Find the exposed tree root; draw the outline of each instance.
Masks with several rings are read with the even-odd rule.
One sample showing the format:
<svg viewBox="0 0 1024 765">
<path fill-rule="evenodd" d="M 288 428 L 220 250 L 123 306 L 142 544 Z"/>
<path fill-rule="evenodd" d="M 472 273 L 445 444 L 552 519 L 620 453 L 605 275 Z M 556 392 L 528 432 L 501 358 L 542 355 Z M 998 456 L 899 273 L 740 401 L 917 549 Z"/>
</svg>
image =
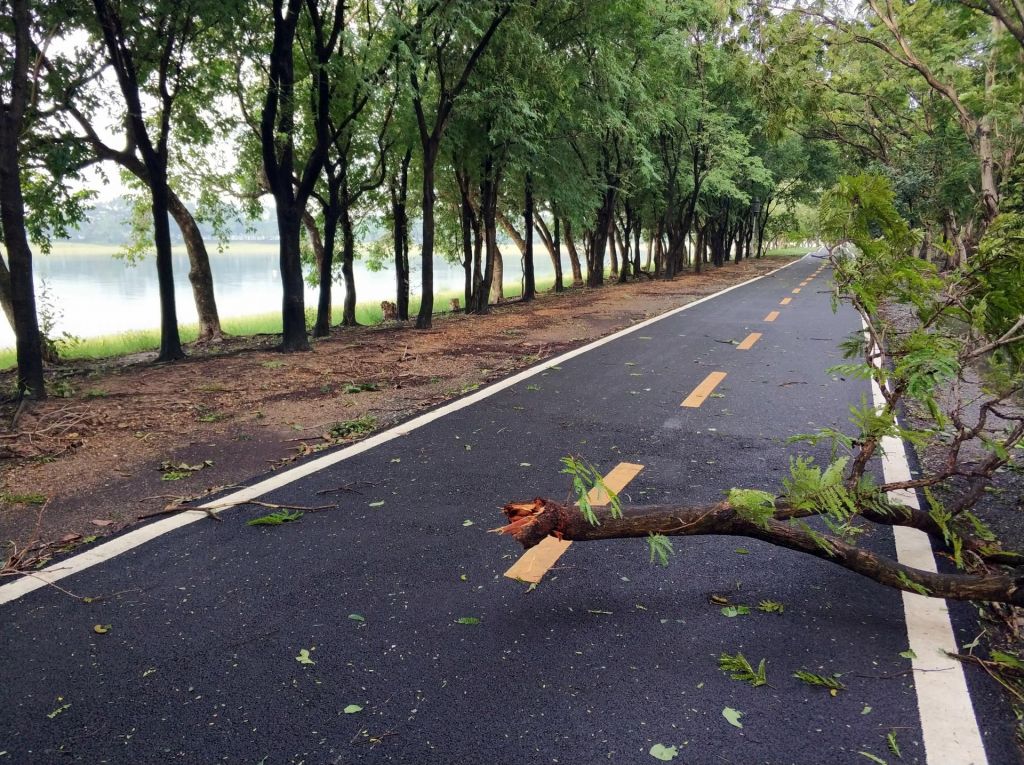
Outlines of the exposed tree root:
<svg viewBox="0 0 1024 765">
<path fill-rule="evenodd" d="M 720 535 L 750 537 L 829 561 L 890 587 L 949 599 L 1002 602 L 1024 607 L 1024 574 L 957 574 L 935 573 L 905 566 L 890 558 L 852 545 L 833 535 L 810 533 L 784 520 L 770 519 L 761 525 L 743 517 L 727 502 L 711 505 L 687 507 L 658 506 L 622 508 L 622 518 L 613 518 L 609 508 L 593 508 L 599 523 L 591 525 L 576 508 L 538 497 L 531 502 L 507 504 L 503 509 L 510 523 L 494 531 L 513 537 L 528 550 L 548 536 L 574 541 L 589 541 L 622 538 L 644 538 L 652 534 L 671 536 Z"/>
</svg>

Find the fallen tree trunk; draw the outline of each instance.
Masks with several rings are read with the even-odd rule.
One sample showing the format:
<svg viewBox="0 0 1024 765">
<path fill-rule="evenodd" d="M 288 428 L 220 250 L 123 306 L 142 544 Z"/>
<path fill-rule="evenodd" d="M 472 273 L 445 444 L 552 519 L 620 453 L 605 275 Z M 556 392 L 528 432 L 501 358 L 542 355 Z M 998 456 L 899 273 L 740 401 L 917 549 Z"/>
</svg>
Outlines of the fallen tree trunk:
<svg viewBox="0 0 1024 765">
<path fill-rule="evenodd" d="M 577 542 L 626 538 L 645 538 L 651 535 L 678 536 L 717 535 L 750 537 L 832 562 L 884 585 L 906 591 L 949 599 L 1000 602 L 1024 606 L 1024 574 L 959 574 L 937 573 L 906 566 L 888 557 L 855 546 L 837 537 L 776 518 L 759 523 L 746 518 L 728 502 L 702 506 L 684 507 L 663 506 L 623 507 L 620 517 L 614 517 L 609 507 L 593 508 L 598 524 L 591 524 L 577 508 L 538 497 L 531 502 L 506 504 L 503 510 L 510 523 L 494 531 L 514 537 L 527 550 L 549 536 Z M 779 515 L 789 512 L 781 507 Z"/>
</svg>

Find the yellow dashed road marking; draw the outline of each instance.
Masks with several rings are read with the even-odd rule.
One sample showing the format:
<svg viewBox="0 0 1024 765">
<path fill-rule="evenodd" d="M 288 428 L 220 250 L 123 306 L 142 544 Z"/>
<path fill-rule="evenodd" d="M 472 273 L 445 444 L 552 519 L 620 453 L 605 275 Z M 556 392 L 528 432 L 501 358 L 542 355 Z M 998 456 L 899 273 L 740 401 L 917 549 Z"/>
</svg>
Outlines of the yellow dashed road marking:
<svg viewBox="0 0 1024 765">
<path fill-rule="evenodd" d="M 786 298 L 785 298 L 780 301 L 780 305 L 787 305 L 791 303 L 792 299 L 792 298 L 788 297 Z"/>
<path fill-rule="evenodd" d="M 544 576 L 571 545 L 571 541 L 559 539 L 549 536 L 537 545 L 524 553 L 504 574 L 508 578 L 536 584 L 540 582 Z M 620 463 L 602 479 L 609 490 L 618 493 L 643 469 L 643 465 L 628 463 Z M 597 507 L 607 505 L 610 499 L 605 491 L 596 487 L 588 492 L 588 498 L 592 506 Z"/>
<path fill-rule="evenodd" d="M 737 346 L 737 350 L 748 350 L 761 338 L 762 334 L 755 332 L 750 334 Z"/>
<path fill-rule="evenodd" d="M 795 288 L 792 291 L 793 294 L 797 294 L 801 292 L 801 288 L 799 287 Z"/>
<path fill-rule="evenodd" d="M 727 375 L 725 372 L 716 371 L 709 374 L 691 393 L 681 404 L 682 407 L 697 408 L 702 404 Z"/>
<path fill-rule="evenodd" d="M 774 322 L 779 316 L 780 312 L 776 310 L 772 310 L 764 319 L 765 322 Z"/>
</svg>

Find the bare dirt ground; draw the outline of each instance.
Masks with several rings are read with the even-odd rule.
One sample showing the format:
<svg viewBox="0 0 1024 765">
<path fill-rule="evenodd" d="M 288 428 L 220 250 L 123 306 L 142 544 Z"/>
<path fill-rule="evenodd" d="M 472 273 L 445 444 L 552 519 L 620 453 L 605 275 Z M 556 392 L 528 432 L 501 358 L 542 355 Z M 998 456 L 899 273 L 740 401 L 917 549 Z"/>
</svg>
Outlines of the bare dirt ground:
<svg viewBox="0 0 1024 765">
<path fill-rule="evenodd" d="M 160 511 L 176 500 L 216 491 L 285 465 L 311 452 L 362 437 L 565 350 L 783 265 L 780 259 L 743 262 L 666 282 L 648 281 L 593 290 L 575 288 L 561 295 L 545 294 L 532 304 L 511 302 L 494 308 L 489 316 L 436 316 L 432 331 L 416 331 L 403 324 L 337 329 L 331 337 L 315 342 L 311 353 L 285 354 L 276 351 L 277 336 L 231 339 L 214 346 L 189 348 L 190 359 L 170 365 L 153 365 L 152 354 L 101 362 L 67 364 L 53 371 L 54 390 L 64 395 L 25 408 L 16 416 L 13 404 L 0 413 L 0 513 L 0 559 L 23 566 L 40 564 L 56 553 L 89 543 Z M 0 381 L 11 389 L 13 372 Z"/>
</svg>

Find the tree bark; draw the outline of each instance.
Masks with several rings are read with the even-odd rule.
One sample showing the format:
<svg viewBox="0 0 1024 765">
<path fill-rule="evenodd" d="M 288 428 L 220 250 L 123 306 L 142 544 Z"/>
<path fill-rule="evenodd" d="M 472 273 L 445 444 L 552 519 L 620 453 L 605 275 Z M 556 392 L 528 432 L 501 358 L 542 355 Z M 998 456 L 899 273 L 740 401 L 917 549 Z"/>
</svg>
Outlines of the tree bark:
<svg viewBox="0 0 1024 765">
<path fill-rule="evenodd" d="M 429 329 L 432 325 L 433 303 L 433 259 L 435 235 L 435 199 L 434 182 L 439 140 L 431 139 L 423 144 L 422 219 L 421 276 L 421 303 L 415 326 L 419 329 Z"/>
<path fill-rule="evenodd" d="M 559 293 L 564 291 L 564 280 L 561 257 L 560 224 L 560 220 L 555 214 L 553 224 L 554 226 L 552 234 L 552 246 L 554 254 L 555 282 L 555 292 Z"/>
<path fill-rule="evenodd" d="M 563 222 L 566 246 L 570 261 L 573 280 L 573 286 L 580 286 L 583 282 L 582 270 L 580 258 L 573 237 L 571 224 L 567 218 Z"/>
<path fill-rule="evenodd" d="M 534 267 L 534 238 L 533 234 L 534 224 L 534 204 L 531 174 L 527 173 L 525 181 L 524 196 L 524 229 L 526 233 L 525 244 L 523 255 L 523 289 L 522 300 L 526 302 L 531 301 L 535 298 L 536 290 Z"/>
<path fill-rule="evenodd" d="M 332 302 L 333 260 L 337 229 L 336 216 L 333 210 L 333 198 L 324 211 L 324 231 L 322 240 L 314 218 L 308 211 L 303 214 L 303 221 L 315 255 L 318 279 L 318 290 L 317 313 L 312 336 L 320 338 L 329 336 L 330 332 L 333 306 Z"/>
<path fill-rule="evenodd" d="M 342 232 L 342 271 L 345 289 L 342 320 L 341 325 L 349 327 L 358 326 L 356 315 L 357 296 L 354 275 L 354 260 L 355 236 L 349 208 L 347 204 L 342 206 L 340 224 Z M 342 194 L 347 196 L 347 188 Z"/>
<path fill-rule="evenodd" d="M 191 285 L 199 323 L 198 342 L 215 342 L 224 339 L 216 302 L 213 281 L 208 252 L 201 232 L 192 214 L 173 190 L 169 188 L 168 201 L 168 208 L 182 234 L 190 264 L 188 277 Z"/>
<path fill-rule="evenodd" d="M 407 209 L 408 189 L 408 176 L 412 153 L 411 148 L 406 150 L 401 162 L 399 173 L 392 180 L 390 191 L 392 208 L 392 222 L 395 253 L 396 297 L 397 318 L 403 322 L 409 319 L 409 289 L 410 285 L 409 262 L 409 225 Z"/>
<path fill-rule="evenodd" d="M 769 519 L 762 525 L 744 518 L 727 501 L 714 505 L 687 507 L 662 506 L 622 508 L 622 516 L 614 519 L 608 507 L 593 507 L 599 525 L 590 525 L 577 508 L 540 498 L 530 502 L 506 504 L 503 510 L 510 523 L 495 531 L 513 537 L 527 550 L 549 536 L 570 541 L 592 541 L 625 538 L 646 538 L 653 534 L 669 536 L 723 535 L 753 538 L 829 561 L 884 585 L 909 592 L 922 588 L 931 596 L 959 600 L 1002 602 L 1020 606 L 1024 604 L 1024 576 L 955 574 L 935 573 L 906 566 L 887 557 L 849 544 L 834 536 L 823 534 L 813 536 L 805 530 L 781 520 Z"/>
<path fill-rule="evenodd" d="M 46 397 L 43 372 L 43 355 L 35 300 L 32 255 L 27 236 L 19 158 L 21 137 L 29 97 L 30 17 L 27 3 L 23 0 L 11 0 L 10 5 L 13 19 L 14 50 L 9 53 L 13 59 L 13 75 L 9 84 L 10 101 L 0 102 L 0 224 L 9 262 L 11 312 L 16 339 L 17 371 L 17 386 L 20 393 L 30 398 L 41 399 Z"/>
</svg>

